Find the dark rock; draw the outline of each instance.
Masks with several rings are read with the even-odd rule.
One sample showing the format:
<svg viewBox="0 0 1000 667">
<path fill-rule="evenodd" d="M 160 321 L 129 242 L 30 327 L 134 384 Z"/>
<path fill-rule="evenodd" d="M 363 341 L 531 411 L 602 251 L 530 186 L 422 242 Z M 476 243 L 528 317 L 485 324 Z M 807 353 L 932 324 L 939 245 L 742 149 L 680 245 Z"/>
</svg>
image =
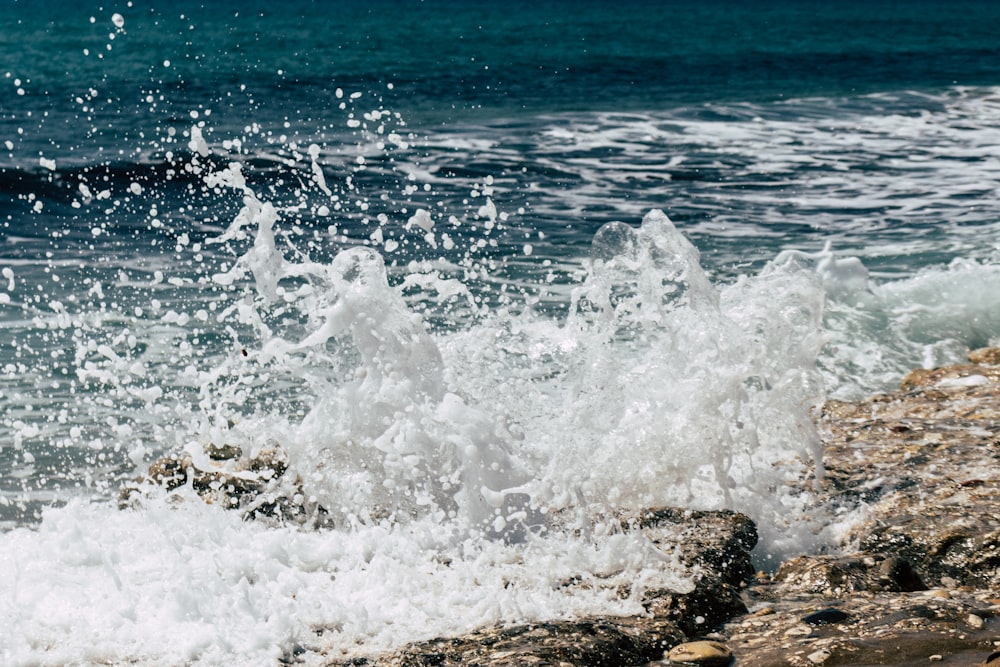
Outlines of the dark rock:
<svg viewBox="0 0 1000 667">
<path fill-rule="evenodd" d="M 891 582 L 887 590 L 897 590 L 903 592 L 913 592 L 927 589 L 919 575 L 908 561 L 897 556 L 891 556 L 883 561 L 879 566 L 878 571 L 883 581 Z"/>
<path fill-rule="evenodd" d="M 800 556 L 783 563 L 773 579 L 780 596 L 795 593 L 822 593 L 834 596 L 863 591 L 870 592 L 882 591 L 909 592 L 927 589 L 919 575 L 908 561 L 895 554 L 887 555 L 876 552 L 837 557 L 831 556 Z"/>
<path fill-rule="evenodd" d="M 731 510 L 701 511 L 662 507 L 646 510 L 634 517 L 627 517 L 622 520 L 622 527 L 642 530 L 658 547 L 670 551 L 678 551 L 682 562 L 690 567 L 701 566 L 730 586 L 741 587 L 753 576 L 754 569 L 750 555 L 758 540 L 756 525 L 745 515 Z"/>
<path fill-rule="evenodd" d="M 849 614 L 839 609 L 830 607 L 806 615 L 801 618 L 801 621 L 809 625 L 830 625 L 845 622 L 851 618 Z"/>
<path fill-rule="evenodd" d="M 746 613 L 747 609 L 738 589 L 716 577 L 704 576 L 697 582 L 695 589 L 688 593 L 679 593 L 664 589 L 653 589 L 645 592 L 643 599 L 643 607 L 653 616 L 668 619 L 675 623 L 689 636 L 698 636 L 706 634 L 733 617 Z"/>
<path fill-rule="evenodd" d="M 950 580 L 958 584 L 984 588 L 1000 586 L 1000 531 L 978 521 L 965 527 L 957 526 L 941 531 L 938 517 L 908 517 L 893 530 L 882 530 L 878 525 L 862 539 L 861 546 L 867 550 L 876 551 L 886 548 L 895 548 L 911 562 L 920 579 L 936 586 Z"/>
<path fill-rule="evenodd" d="M 566 665 L 596 667 L 624 667 L 645 665 L 662 657 L 665 651 L 683 640 L 683 635 L 677 627 L 663 619 L 635 618 L 571 621 L 556 621 L 510 627 L 485 629 L 457 638 L 416 643 L 391 654 L 365 659 L 365 664 L 381 667 L 454 667 L 476 665 L 480 667 L 521 667 L 525 665 Z M 329 666 L 357 664 L 357 658 L 352 662 L 329 662 Z"/>
<path fill-rule="evenodd" d="M 739 592 L 754 573 L 751 552 L 758 539 L 756 526 L 747 516 L 730 510 L 712 511 L 697 511 L 662 507 L 646 510 L 636 516 L 623 518 L 622 524 L 625 529 L 640 530 L 657 546 L 665 551 L 677 553 L 682 563 L 698 574 L 695 588 L 689 593 L 680 593 L 665 589 L 655 589 L 644 592 L 643 605 L 651 615 L 672 620 L 688 635 L 702 635 L 734 616 L 747 612 Z"/>
</svg>

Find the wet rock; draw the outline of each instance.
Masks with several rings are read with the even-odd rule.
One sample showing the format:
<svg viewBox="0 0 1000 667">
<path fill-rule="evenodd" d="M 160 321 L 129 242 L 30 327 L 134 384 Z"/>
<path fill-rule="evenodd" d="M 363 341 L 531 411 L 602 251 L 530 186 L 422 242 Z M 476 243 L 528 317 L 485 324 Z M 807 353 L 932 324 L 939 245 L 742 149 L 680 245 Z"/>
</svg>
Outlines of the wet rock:
<svg viewBox="0 0 1000 667">
<path fill-rule="evenodd" d="M 971 351 L 968 356 L 969 361 L 978 365 L 1000 365 L 1000 347 L 989 347 L 985 348 L 981 348 Z"/>
<path fill-rule="evenodd" d="M 887 558 L 879 564 L 878 571 L 880 582 L 889 582 L 889 586 L 882 587 L 887 590 L 895 590 L 905 592 L 913 592 L 927 589 L 919 575 L 908 561 L 897 556 L 892 556 Z"/>
<path fill-rule="evenodd" d="M 774 578 L 776 589 L 783 595 L 794 593 L 824 593 L 832 596 L 863 591 L 923 591 L 926 587 L 910 563 L 896 555 L 887 556 L 881 553 L 868 553 L 842 557 L 826 556 L 803 556 L 794 558 L 782 564 Z"/>
<path fill-rule="evenodd" d="M 242 456 L 242 449 L 238 446 L 226 444 L 219 446 L 210 444 L 205 447 L 205 451 L 211 459 L 220 461 L 238 459 Z"/>
<path fill-rule="evenodd" d="M 746 613 L 747 608 L 740 594 L 739 590 L 715 577 L 703 576 L 697 581 L 694 591 L 686 593 L 678 593 L 667 589 L 657 588 L 646 591 L 643 596 L 643 606 L 651 615 L 668 619 L 675 623 L 689 636 L 703 635 L 735 616 Z"/>
<path fill-rule="evenodd" d="M 304 501 L 298 481 L 284 478 L 288 467 L 287 456 L 278 445 L 270 445 L 261 449 L 253 457 L 245 457 L 242 448 L 232 445 L 216 446 L 210 443 L 200 452 L 187 451 L 181 454 L 161 458 L 151 464 L 146 475 L 125 486 L 119 496 L 119 506 L 125 508 L 140 502 L 145 495 L 155 489 L 174 491 L 187 486 L 205 502 L 240 511 L 248 518 L 295 522 L 303 524 L 323 525 L 326 515 L 325 511 Z"/>
<path fill-rule="evenodd" d="M 647 613 L 637 617 L 576 621 L 554 621 L 510 628 L 492 628 L 460 636 L 413 644 L 389 655 L 363 656 L 364 664 L 397 666 L 448 665 L 510 666 L 533 665 L 565 665 L 579 667 L 644 665 L 661 659 L 665 651 L 690 638 L 702 637 L 726 621 L 747 610 L 739 592 L 753 571 L 750 554 L 757 540 L 756 526 L 745 515 L 730 511 L 691 511 L 674 508 L 656 508 L 619 518 L 622 530 L 642 532 L 653 544 L 691 567 L 694 589 L 679 593 L 665 584 L 674 577 L 666 568 L 663 586 L 649 581 L 641 599 Z M 711 662 L 708 653 L 699 665 L 728 664 L 732 654 L 723 662 Z M 331 662 L 331 666 L 352 664 L 347 662 Z"/>
<path fill-rule="evenodd" d="M 821 625 L 830 625 L 845 622 L 851 618 L 849 614 L 839 609 L 832 607 L 813 612 L 802 617 L 801 622 L 814 626 Z"/>
<path fill-rule="evenodd" d="M 637 516 L 623 518 L 622 525 L 627 529 L 639 529 L 661 549 L 678 552 L 681 560 L 685 565 L 702 567 L 731 587 L 742 587 L 754 574 L 751 553 L 758 540 L 756 525 L 745 515 L 731 510 L 701 511 L 664 507 L 645 510 Z"/>
<path fill-rule="evenodd" d="M 435 640 L 413 644 L 391 654 L 340 662 L 326 663 L 331 666 L 338 665 L 363 664 L 381 667 L 462 667 L 472 665 L 483 667 L 518 667 L 530 665 L 555 665 L 599 667 L 623 667 L 644 665 L 661 658 L 666 650 L 682 641 L 683 635 L 676 626 L 662 619 L 638 618 L 548 622 L 510 627 L 490 628 L 456 638 Z"/>
<path fill-rule="evenodd" d="M 696 665 L 703 667 L 727 667 L 733 660 L 732 651 L 722 643 L 714 641 L 698 641 L 680 644 L 667 651 L 666 658 L 671 664 Z"/>
<path fill-rule="evenodd" d="M 642 604 L 651 615 L 672 620 L 687 634 L 694 636 L 703 634 L 736 615 L 746 613 L 746 607 L 739 592 L 755 571 L 750 556 L 758 538 L 755 524 L 745 515 L 732 511 L 696 511 L 665 507 L 646 510 L 637 516 L 624 518 L 621 523 L 625 529 L 640 530 L 660 549 L 678 555 L 680 561 L 696 574 L 695 590 L 685 593 L 655 588 L 645 591 Z"/>
<path fill-rule="evenodd" d="M 885 525 L 878 525 L 863 537 L 861 546 L 872 551 L 897 547 L 922 575 L 922 579 L 939 586 L 946 582 L 983 588 L 1000 586 L 1000 530 L 990 525 L 997 517 L 983 517 L 966 525 L 941 526 L 939 517 L 912 516 L 906 518 L 890 530 L 884 530 Z"/>
<path fill-rule="evenodd" d="M 850 546 L 850 554 L 801 556 L 784 563 L 772 578 L 763 578 L 743 592 L 749 608 L 769 609 L 768 614 L 749 614 L 730 621 L 719 633 L 739 657 L 740 667 L 823 664 L 923 665 L 932 655 L 949 664 L 981 664 L 997 639 L 992 620 L 1000 609 L 1000 498 L 995 490 L 1000 486 L 1000 368 L 977 355 L 973 364 L 910 373 L 902 389 L 859 401 L 828 401 L 819 422 L 824 439 L 826 476 L 821 483 L 819 501 L 866 517 L 843 535 L 842 547 Z M 816 608 L 830 607 L 850 616 L 849 623 L 810 625 L 803 622 Z"/>
</svg>

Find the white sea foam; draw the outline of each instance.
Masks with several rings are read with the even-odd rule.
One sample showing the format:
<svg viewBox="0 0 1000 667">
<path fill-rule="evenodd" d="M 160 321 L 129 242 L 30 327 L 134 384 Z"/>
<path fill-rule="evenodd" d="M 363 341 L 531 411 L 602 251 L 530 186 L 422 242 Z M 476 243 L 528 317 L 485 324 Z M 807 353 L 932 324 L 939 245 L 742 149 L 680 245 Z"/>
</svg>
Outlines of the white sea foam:
<svg viewBox="0 0 1000 667">
<path fill-rule="evenodd" d="M 47 513 L 37 531 L 20 529 L 4 534 L 0 562 L 6 575 L 0 591 L 0 617 L 6 629 L 0 639 L 0 657 L 5 665 L 174 664 L 272 666 L 296 649 L 321 650 L 333 656 L 390 648 L 412 640 L 474 629 L 483 624 L 569 617 L 592 613 L 627 614 L 639 612 L 642 581 L 672 564 L 649 544 L 633 536 L 611 534 L 583 539 L 554 536 L 517 547 L 491 542 L 449 544 L 436 520 L 419 520 L 405 526 L 371 525 L 345 532 L 305 532 L 287 528 L 266 528 L 190 497 L 171 506 L 160 500 L 147 503 L 142 512 L 121 512 L 109 506 L 77 503 Z M 634 594 L 621 600 L 615 588 L 631 583 Z M 687 590 L 691 583 L 679 574 L 673 582 L 678 590 Z M 595 585 L 565 586 L 564 582 L 576 576 Z"/>
<path fill-rule="evenodd" d="M 719 289 L 703 274 L 697 251 L 659 210 L 647 214 L 639 227 L 613 222 L 596 234 L 588 277 L 575 287 L 568 319 L 560 321 L 498 311 L 453 330 L 433 333 L 401 295 L 408 284 L 454 293 L 454 284 L 428 273 L 392 288 L 381 255 L 368 248 L 347 249 L 325 264 L 277 248 L 278 211 L 255 195 L 233 166 L 207 180 L 242 192 L 245 205 L 218 240 L 244 243 L 245 252 L 213 280 L 233 295 L 229 307 L 214 315 L 220 326 L 240 333 L 232 354 L 201 370 L 199 406 L 207 416 L 191 422 L 189 452 L 218 437 L 253 448 L 275 440 L 285 448 L 308 501 L 327 507 L 337 527 L 313 532 L 249 523 L 182 490 L 180 506 L 155 497 L 133 512 L 79 502 L 47 512 L 37 531 L 18 529 L 2 536 L 7 589 L 0 597 L 0 620 L 11 629 L 0 648 L 9 664 L 64 664 L 127 660 L 142 663 L 270 664 L 296 646 L 335 651 L 371 651 L 488 624 L 599 613 L 636 613 L 643 580 L 665 570 L 680 591 L 689 585 L 677 564 L 642 538 L 615 531 L 612 512 L 665 504 L 752 507 L 769 553 L 797 547 L 817 528 L 807 513 L 808 495 L 782 491 L 821 469 L 810 411 L 823 397 L 814 361 L 822 341 L 822 280 L 794 262 L 772 264 L 762 274 Z M 99 344 L 93 372 L 106 385 L 132 389 L 127 357 Z M 296 418 L 254 401 L 248 387 L 266 394 L 270 382 L 300 395 L 303 417 Z M 578 589 L 556 585 L 574 576 L 603 583 Z M 619 599 L 614 583 L 631 582 L 632 596 Z"/>
</svg>

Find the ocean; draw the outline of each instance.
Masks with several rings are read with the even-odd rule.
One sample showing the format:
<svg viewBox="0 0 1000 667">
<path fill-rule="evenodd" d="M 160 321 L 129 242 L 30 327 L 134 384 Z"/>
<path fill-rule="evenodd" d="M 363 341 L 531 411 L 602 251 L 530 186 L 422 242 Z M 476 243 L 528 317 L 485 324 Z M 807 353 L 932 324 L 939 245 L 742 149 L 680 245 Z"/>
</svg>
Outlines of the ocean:
<svg viewBox="0 0 1000 667">
<path fill-rule="evenodd" d="M 616 514 L 658 505 L 741 509 L 759 524 L 759 567 L 772 568 L 786 555 L 827 548 L 862 509 L 825 506 L 802 483 L 823 472 L 814 414 L 825 399 L 851 399 L 895 387 L 908 369 L 961 361 L 969 348 L 1000 343 L 1000 7 L 986 0 L 783 2 L 767 0 L 666 0 L 478 3 L 438 0 L 69 3 L 0 0 L 0 570 L 0 661 L 5 665 L 273 665 L 293 654 L 361 655 L 491 624 L 635 612 L 648 573 L 674 567 L 680 588 L 689 574 L 639 538 L 613 529 Z M 286 451 L 304 502 L 329 513 L 323 528 L 256 522 L 198 499 L 190 488 L 151 494 L 134 508 L 118 509 L 119 490 L 160 457 L 222 445 Z M 608 585 L 568 589 L 558 583 L 574 577 L 631 584 L 624 600 Z"/>
</svg>

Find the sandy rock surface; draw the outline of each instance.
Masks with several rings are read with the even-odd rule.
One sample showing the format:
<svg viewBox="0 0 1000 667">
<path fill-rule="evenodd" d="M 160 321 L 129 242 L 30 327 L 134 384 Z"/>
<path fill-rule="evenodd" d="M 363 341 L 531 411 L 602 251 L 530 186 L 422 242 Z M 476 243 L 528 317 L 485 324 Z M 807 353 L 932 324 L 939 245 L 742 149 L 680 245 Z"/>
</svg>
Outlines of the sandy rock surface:
<svg viewBox="0 0 1000 667">
<path fill-rule="evenodd" d="M 910 372 L 900 390 L 853 403 L 829 401 L 820 420 L 825 440 L 826 477 L 823 482 L 823 495 L 847 508 L 862 508 L 867 518 L 845 537 L 840 554 L 799 556 L 784 563 L 773 577 L 760 577 L 743 592 L 750 612 L 729 622 L 720 633 L 737 657 L 736 664 L 751 667 L 787 665 L 911 665 L 937 663 L 956 665 L 982 665 L 1000 645 L 1000 365 L 1000 349 L 974 351 L 969 357 L 982 363 Z M 816 621 L 815 613 L 826 611 L 826 621 Z"/>
</svg>

